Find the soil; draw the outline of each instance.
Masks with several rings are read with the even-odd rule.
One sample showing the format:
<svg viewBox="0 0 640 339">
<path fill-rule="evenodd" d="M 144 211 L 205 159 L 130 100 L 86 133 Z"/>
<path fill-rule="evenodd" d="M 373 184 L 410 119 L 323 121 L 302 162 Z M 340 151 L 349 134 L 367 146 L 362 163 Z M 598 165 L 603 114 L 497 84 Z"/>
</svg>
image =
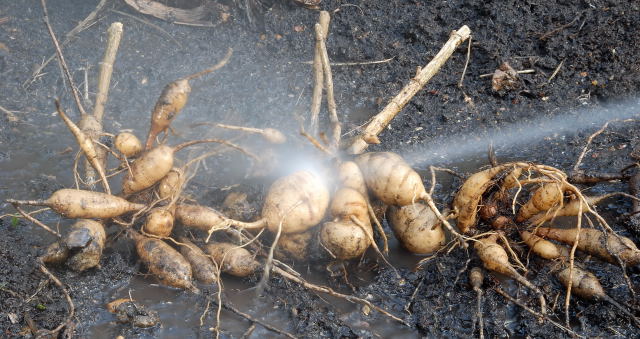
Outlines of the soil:
<svg viewBox="0 0 640 339">
<path fill-rule="evenodd" d="M 640 4 L 629 1 L 395 1 L 373 0 L 348 2 L 323 0 L 320 7 L 333 13 L 327 47 L 332 62 L 392 60 L 370 65 L 333 67 L 336 100 L 345 132 L 357 128 L 383 107 L 441 47 L 453 30 L 467 24 L 473 32 L 470 57 L 462 88 L 458 86 L 466 60 L 466 42 L 381 135 L 382 144 L 370 148 L 403 153 L 419 170 L 431 165 L 446 166 L 467 174 L 486 164 L 484 150 L 464 147 L 475 144 L 483 149 L 494 137 L 499 160 L 523 159 L 570 170 L 589 135 L 611 118 L 637 118 L 637 95 L 640 91 L 640 44 Z M 285 1 L 226 3 L 232 18 L 211 28 L 176 25 L 137 13 L 120 1 L 108 1 L 95 24 L 78 34 L 63 51 L 82 92 L 86 67 L 90 101 L 108 25 L 122 20 L 126 31 L 117 57 L 104 126 L 109 133 L 131 128 L 142 138 L 146 134 L 150 112 L 164 84 L 216 63 L 231 46 L 235 52 L 227 67 L 194 83 L 189 103 L 173 125 L 177 134 L 171 142 L 213 135 L 230 136 L 207 127 L 191 127 L 195 122 L 212 122 L 281 128 L 297 143 L 293 149 L 310 151 L 297 136 L 298 118 L 307 116 L 312 85 L 311 67 L 303 62 L 313 59 L 313 29 L 318 12 Z M 394 242 L 392 260 L 399 268 L 401 278 L 372 256 L 347 266 L 354 292 L 341 277 L 326 278 L 323 264 L 295 266 L 309 279 L 367 299 L 406 320 L 411 326 L 397 324 L 372 311 L 304 289 L 275 275 L 265 296 L 257 297 L 250 289 L 258 278 L 225 280 L 226 297 L 242 310 L 301 337 L 460 337 L 479 336 L 474 319 L 475 293 L 469 286 L 466 269 L 480 264 L 474 254 L 460 249 L 437 256 L 414 271 L 418 257 L 409 255 Z M 52 102 L 57 96 L 72 116 L 78 116 L 55 59 L 32 81 L 31 72 L 54 52 L 38 1 L 4 1 L 0 13 L 0 106 L 11 112 L 0 112 L 0 199 L 42 199 L 58 188 L 72 186 L 73 140 L 55 114 Z M 198 322 L 215 289 L 205 288 L 200 296 L 164 288 L 143 274 L 126 239 L 111 240 L 99 268 L 78 274 L 62 267 L 52 270 L 68 287 L 77 310 L 68 334 L 80 337 L 178 337 L 210 336 L 215 322 L 215 306 Z M 66 317 L 67 307 L 60 290 L 40 273 L 34 260 L 53 239 L 37 227 L 9 216 L 0 219 L 0 328 L 3 337 L 31 336 L 33 330 L 54 328 Z M 537 310 L 536 297 L 507 279 L 487 275 L 483 308 L 486 337 L 569 337 L 566 332 L 529 314 L 494 291 L 499 286 Z M 640 146 L 636 121 L 617 121 L 593 141 L 582 169 L 614 172 L 636 161 L 629 155 Z M 226 154 L 194 179 L 189 192 L 203 204 L 220 205 L 230 184 L 241 182 L 258 205 L 264 188 L 242 178 L 248 163 Z M 582 336 L 636 337 L 640 332 L 623 314 L 602 303 L 573 299 L 571 306 L 572 329 Z M 115 317 L 104 310 L 105 303 L 128 294 L 160 315 L 162 326 L 144 330 L 115 323 Z M 545 291 L 552 319 L 563 324 L 564 290 L 551 274 L 551 265 L 531 257 L 528 277 Z M 48 1 L 51 22 L 60 39 L 93 9 L 99 1 Z M 614 300 L 633 300 L 618 268 L 589 258 L 589 266 Z M 639 243 L 640 228 L 620 216 L 632 208 L 628 200 L 615 198 L 599 207 L 615 230 Z M 519 74 L 519 89 L 495 93 L 488 75 L 505 61 L 517 70 L 532 69 L 533 73 Z M 221 329 L 224 337 L 240 337 L 251 324 L 223 311 Z M 461 181 L 440 179 L 437 202 L 447 206 Z M 66 228 L 71 222 L 46 211 L 38 217 L 53 227 Z M 589 187 L 593 193 L 627 190 L 625 181 Z M 634 287 L 640 283 L 638 268 L 627 269 Z M 249 336 L 275 336 L 259 325 Z M 254 8 L 251 25 L 242 7 L 248 3 Z M 14 213 L 10 205 L 0 202 L 0 214 Z"/>
</svg>

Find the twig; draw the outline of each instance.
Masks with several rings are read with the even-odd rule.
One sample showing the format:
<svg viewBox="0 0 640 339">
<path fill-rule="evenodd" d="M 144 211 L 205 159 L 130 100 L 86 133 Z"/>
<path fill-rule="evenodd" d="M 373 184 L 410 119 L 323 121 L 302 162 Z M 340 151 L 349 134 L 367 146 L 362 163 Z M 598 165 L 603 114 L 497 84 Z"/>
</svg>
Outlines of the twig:
<svg viewBox="0 0 640 339">
<path fill-rule="evenodd" d="M 469 36 L 468 43 L 467 54 L 465 63 L 462 74 L 460 80 L 458 84 L 458 87 L 461 88 L 463 87 L 463 83 L 464 79 L 467 69 L 469 63 L 471 50 L 472 36 Z"/>
<path fill-rule="evenodd" d="M 322 29 L 321 30 L 322 35 L 318 35 L 318 31 L 316 29 L 316 42 L 314 50 L 313 70 L 314 80 L 314 85 L 311 106 L 311 115 L 309 129 L 312 135 L 316 135 L 318 130 L 318 119 L 321 106 L 322 94 L 324 78 L 321 56 L 321 39 L 328 34 L 328 30 L 330 19 L 329 13 L 325 11 L 321 11 L 319 17 L 318 23 Z"/>
<path fill-rule="evenodd" d="M 303 203 L 303 200 L 298 201 L 285 212 L 282 216 L 279 222 L 278 229 L 275 237 L 271 247 L 269 251 L 268 256 L 263 269 L 263 274 L 260 281 L 257 286 L 257 291 L 258 295 L 262 294 L 262 293 L 268 282 L 273 264 L 273 259 L 275 251 L 279 241 L 282 234 L 282 226 L 285 219 L 293 210 Z"/>
<path fill-rule="evenodd" d="M 334 153 L 330 150 L 321 144 L 314 138 L 306 132 L 303 130 L 299 133 L 306 138 L 317 148 L 324 153 L 330 156 L 334 156 Z"/>
<path fill-rule="evenodd" d="M 78 92 L 78 90 L 74 83 L 73 79 L 66 63 L 59 44 L 54 32 L 52 28 L 48 17 L 48 13 L 46 5 L 46 0 L 41 0 L 41 5 L 43 9 L 44 15 L 44 19 L 46 26 L 54 44 L 59 61 L 62 68 L 71 88 L 72 93 L 77 106 L 81 116 L 86 116 L 87 114 L 82 105 Z"/>
<path fill-rule="evenodd" d="M 119 46 L 123 31 L 123 25 L 119 22 L 113 22 L 107 31 L 108 36 L 107 43 L 103 58 L 99 65 L 100 65 L 97 94 L 94 107 L 93 114 L 97 121 L 102 125 L 102 123 L 104 112 L 104 106 L 107 100 L 113 70 L 113 66 Z"/>
<path fill-rule="evenodd" d="M 41 259 L 39 259 L 39 267 L 40 271 L 44 273 L 47 277 L 53 281 L 55 285 L 59 287 L 63 293 L 67 302 L 69 306 L 68 314 L 65 320 L 57 327 L 51 330 L 41 330 L 37 337 L 56 336 L 60 330 L 71 323 L 73 319 L 75 311 L 74 304 L 67 290 L 58 278 L 49 271 L 45 266 Z"/>
<path fill-rule="evenodd" d="M 516 71 L 516 74 L 526 74 L 535 73 L 535 70 L 533 69 L 524 69 L 526 70 L 522 70 Z M 481 78 L 491 77 L 495 74 L 493 73 L 485 73 L 487 74 L 482 74 L 478 77 Z"/>
<path fill-rule="evenodd" d="M 65 34 L 65 38 L 61 45 L 63 46 L 67 44 L 76 34 L 86 29 L 91 26 L 98 13 L 104 6 L 107 2 L 107 0 L 100 0 L 100 1 L 94 10 L 84 19 L 75 26 L 72 30 Z M 24 87 L 29 83 L 33 82 L 42 71 L 57 55 L 54 53 L 41 64 L 32 74 L 31 78 L 25 81 L 22 85 Z"/>
<path fill-rule="evenodd" d="M 8 121 L 14 123 L 19 122 L 19 118 L 17 118 L 14 113 L 10 111 L 1 106 L 0 107 L 0 111 L 4 112 L 6 116 Z"/>
<path fill-rule="evenodd" d="M 560 329 L 565 331 L 570 334 L 574 337 L 581 338 L 586 338 L 578 334 L 571 329 L 560 324 L 550 319 L 549 317 L 534 310 L 525 305 L 498 287 L 494 289 L 496 292 L 515 304 L 522 308 L 533 315 L 539 318 L 542 318 L 549 322 L 556 327 Z"/>
<path fill-rule="evenodd" d="M 102 184 L 106 193 L 111 194 L 111 191 L 106 177 L 105 172 L 94 143 L 90 137 L 88 136 L 76 125 L 71 120 L 64 112 L 61 108 L 58 100 L 56 98 L 55 102 L 57 113 L 65 123 L 75 138 L 80 148 L 84 154 L 91 167 L 97 171 L 102 180 Z"/>
<path fill-rule="evenodd" d="M 545 40 L 551 36 L 556 34 L 568 27 L 572 25 L 579 19 L 580 15 L 577 15 L 573 20 L 566 24 L 560 26 L 554 29 L 543 34 L 539 37 L 539 40 Z"/>
<path fill-rule="evenodd" d="M 565 60 L 566 59 L 563 59 L 556 68 L 547 81 L 547 83 L 550 83 L 555 77 L 559 72 Z"/>
<path fill-rule="evenodd" d="M 11 201 L 7 200 L 7 202 L 10 202 L 19 213 L 28 220 L 32 222 L 38 226 L 53 234 L 57 237 L 59 238 L 63 237 L 59 233 L 33 217 L 20 208 L 17 201 Z"/>
<path fill-rule="evenodd" d="M 605 123 L 601 128 L 589 136 L 584 147 L 577 160 L 573 168 L 573 172 L 577 172 L 580 165 L 588 149 L 594 138 L 603 132 L 608 126 L 612 121 L 617 121 L 615 120 L 610 120 Z"/>
<path fill-rule="evenodd" d="M 278 274 L 285 278 L 293 281 L 308 289 L 318 292 L 328 294 L 332 296 L 346 300 L 353 303 L 358 303 L 364 305 L 381 313 L 386 316 L 407 326 L 411 326 L 406 321 L 373 304 L 367 300 L 350 295 L 346 295 L 335 291 L 329 287 L 316 285 L 308 282 L 305 280 L 279 268 L 280 267 L 273 267 L 273 272 Z"/>
<path fill-rule="evenodd" d="M 298 338 L 290 333 L 275 327 L 250 315 L 239 310 L 232 305 L 228 302 L 223 302 L 222 306 L 227 309 L 244 318 L 252 322 L 259 324 L 267 329 L 277 333 L 293 339 Z"/>
<path fill-rule="evenodd" d="M 334 67 L 347 66 L 352 66 L 369 65 L 387 63 L 396 58 L 394 57 L 393 57 L 381 60 L 366 61 L 344 62 L 329 62 L 330 66 Z M 303 64 L 313 64 L 313 61 L 303 61 L 305 62 L 300 62 Z"/>
<path fill-rule="evenodd" d="M 158 26 L 146 20 L 137 17 L 128 13 L 113 9 L 111 9 L 112 12 L 125 16 L 142 23 L 147 25 L 159 31 L 169 38 L 170 39 L 181 49 L 183 49 L 183 47 L 181 43 L 165 30 Z"/>
<path fill-rule="evenodd" d="M 327 103 L 329 114 L 329 118 L 332 128 L 332 138 L 329 144 L 330 149 L 337 151 L 340 142 L 341 134 L 341 125 L 338 119 L 334 95 L 332 75 L 328 54 L 325 43 L 326 39 L 326 35 L 323 35 L 323 27 L 319 24 L 315 25 L 316 34 L 320 39 L 320 53 L 324 77 L 324 86 L 326 91 Z"/>
<path fill-rule="evenodd" d="M 461 27 L 458 31 L 453 31 L 449 39 L 434 58 L 424 68 L 420 69 L 416 75 L 400 92 L 395 98 L 393 98 L 381 112 L 377 114 L 364 130 L 352 143 L 348 148 L 347 152 L 353 154 L 361 154 L 368 146 L 367 138 L 369 142 L 375 141 L 378 135 L 403 108 L 413 97 L 438 71 L 453 53 L 458 46 L 469 37 L 471 32 L 467 25 Z"/>
</svg>

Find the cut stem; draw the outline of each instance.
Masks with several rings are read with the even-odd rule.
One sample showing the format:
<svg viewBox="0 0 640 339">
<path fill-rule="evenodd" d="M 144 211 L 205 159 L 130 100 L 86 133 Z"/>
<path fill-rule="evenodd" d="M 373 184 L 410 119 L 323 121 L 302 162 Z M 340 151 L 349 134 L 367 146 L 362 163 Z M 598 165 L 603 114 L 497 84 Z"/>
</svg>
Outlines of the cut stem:
<svg viewBox="0 0 640 339">
<path fill-rule="evenodd" d="M 464 25 L 458 31 L 453 31 L 449 39 L 434 58 L 434 59 L 423 68 L 419 70 L 415 77 L 401 90 L 399 94 L 390 101 L 385 108 L 372 119 L 361 134 L 353 141 L 346 151 L 351 154 L 361 154 L 368 146 L 366 139 L 370 141 L 376 140 L 370 136 L 377 136 L 403 108 L 413 97 L 417 92 L 421 90 L 424 86 L 438 71 L 449 58 L 460 44 L 469 38 L 471 32 L 468 26 Z"/>
</svg>

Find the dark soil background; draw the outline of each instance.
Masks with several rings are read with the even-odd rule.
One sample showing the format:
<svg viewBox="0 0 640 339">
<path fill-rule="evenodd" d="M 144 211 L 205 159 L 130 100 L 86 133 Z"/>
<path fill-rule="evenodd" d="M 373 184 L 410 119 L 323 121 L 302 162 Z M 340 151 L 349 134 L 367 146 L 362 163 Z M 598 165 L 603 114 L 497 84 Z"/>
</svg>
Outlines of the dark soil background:
<svg viewBox="0 0 640 339">
<path fill-rule="evenodd" d="M 440 164 L 469 174 L 485 164 L 484 154 L 468 153 L 454 158 L 445 156 L 462 145 L 485 140 L 517 126 L 540 131 L 537 140 L 509 140 L 496 144 L 499 160 L 524 159 L 570 170 L 587 137 L 616 112 L 600 110 L 608 104 L 634 101 L 640 91 L 640 25 L 640 3 L 629 1 L 352 1 L 323 1 L 320 7 L 333 13 L 327 47 L 332 62 L 392 60 L 383 64 L 333 67 L 336 98 L 345 132 L 365 123 L 435 55 L 453 30 L 467 24 L 473 32 L 471 54 L 463 88 L 457 86 L 466 58 L 466 42 L 381 135 L 382 144 L 371 148 L 409 154 L 417 169 Z M 207 121 L 278 127 L 295 138 L 298 116 L 307 116 L 312 85 L 311 67 L 303 62 L 313 59 L 313 29 L 318 13 L 286 1 L 255 3 L 254 25 L 248 23 L 241 4 L 229 3 L 231 19 L 212 28 L 174 25 L 133 11 L 122 1 L 112 0 L 99 14 L 99 20 L 63 48 L 77 83 L 83 88 L 84 68 L 88 68 L 89 90 L 93 90 L 108 25 L 121 20 L 125 31 L 116 62 L 105 120 L 105 130 L 133 129 L 142 138 L 146 133 L 150 110 L 164 84 L 218 62 L 230 46 L 235 52 L 227 67 L 194 83 L 189 103 L 174 125 L 180 140 L 213 133 L 207 129 L 190 128 L 190 124 Z M 417 259 L 394 245 L 402 280 L 372 257 L 350 267 L 351 279 L 357 282 L 356 294 L 400 315 L 413 326 L 408 328 L 389 321 L 378 314 L 310 292 L 274 276 L 267 296 L 253 300 L 247 297 L 234 300 L 245 310 L 301 337 L 460 337 L 479 336 L 473 321 L 476 294 L 469 288 L 466 268 L 479 264 L 473 253 L 458 249 L 431 260 L 419 271 L 411 271 Z M 39 1 L 0 0 L 0 105 L 11 113 L 0 111 L 0 201 L 7 198 L 32 199 L 48 197 L 55 189 L 73 186 L 71 174 L 75 144 L 54 112 L 52 100 L 58 96 L 71 115 L 78 117 L 55 59 L 32 81 L 31 72 L 54 51 L 44 25 Z M 202 328 L 198 323 L 210 291 L 198 296 L 151 285 L 153 278 L 142 276 L 129 246 L 119 241 L 105 253 L 101 268 L 78 274 L 62 268 L 54 271 L 69 288 L 77 310 L 74 333 L 78 337 L 177 337 L 210 336 L 215 317 L 209 313 Z M 67 306 L 59 290 L 38 271 L 34 259 L 52 239 L 33 225 L 4 216 L 0 224 L 0 337 L 31 336 L 30 328 L 53 328 L 65 318 Z M 537 319 L 491 290 L 499 285 L 536 310 L 536 298 L 511 282 L 488 278 L 484 303 L 485 335 L 492 337 L 565 337 L 569 334 Z M 584 162 L 587 170 L 616 171 L 635 161 L 628 155 L 640 145 L 637 121 L 617 122 L 595 140 Z M 640 333 L 623 314 L 601 303 L 575 300 L 572 304 L 572 328 L 583 336 L 634 337 Z M 103 309 L 106 302 L 126 295 L 133 285 L 135 299 L 160 312 L 164 326 L 144 331 L 121 325 Z M 221 188 L 242 178 L 241 163 L 228 164 L 232 157 L 222 158 L 227 165 L 211 169 L 194 180 L 192 191 L 205 204 L 220 203 Z M 60 38 L 96 7 L 97 1 L 48 0 L 51 23 Z M 546 291 L 553 318 L 562 323 L 564 291 L 549 273 L 551 266 L 532 257 L 528 277 Z M 521 85 L 517 90 L 500 93 L 493 92 L 490 79 L 479 75 L 491 73 L 505 60 L 516 69 L 534 69 L 534 73 L 520 75 Z M 612 298 L 632 300 L 618 268 L 587 259 Z M 631 203 L 614 198 L 600 207 L 616 230 L 637 240 L 638 228 L 616 216 L 628 211 Z M 239 337 L 250 324 L 225 314 L 222 326 L 224 336 Z M 439 183 L 439 202 L 447 205 L 460 181 Z M 229 281 L 227 293 L 242 295 L 255 281 Z M 608 183 L 589 189 L 593 193 L 626 190 L 626 183 Z M 567 118 L 569 130 L 556 131 L 540 122 Z M 45 212 L 40 218 L 63 229 L 71 222 Z M 343 292 L 352 293 L 341 279 L 320 280 Z M 639 270 L 632 268 L 628 274 L 636 287 L 640 281 Z M 323 267 L 310 266 L 312 281 L 323 274 Z M 252 337 L 275 335 L 258 326 Z M 0 202 L 0 215 L 14 212 L 10 206 Z M 601 112 L 596 120 L 586 118 L 585 110 Z M 147 22 L 142 22 L 116 12 L 121 11 Z"/>
</svg>

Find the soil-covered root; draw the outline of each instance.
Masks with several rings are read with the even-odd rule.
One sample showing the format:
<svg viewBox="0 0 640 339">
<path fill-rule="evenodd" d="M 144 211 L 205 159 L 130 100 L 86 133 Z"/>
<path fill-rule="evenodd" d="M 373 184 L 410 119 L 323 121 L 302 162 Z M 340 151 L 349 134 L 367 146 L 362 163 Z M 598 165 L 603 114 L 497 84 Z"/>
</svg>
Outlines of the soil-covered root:
<svg viewBox="0 0 640 339">
<path fill-rule="evenodd" d="M 582 298 L 587 299 L 603 300 L 611 304 L 629 317 L 637 327 L 640 327 L 640 321 L 626 308 L 613 299 L 607 294 L 597 278 L 593 273 L 578 267 L 573 267 L 572 273 L 568 266 L 557 273 L 557 277 L 564 286 L 569 286 L 569 282 L 571 281 L 571 289 L 572 293 Z"/>
<path fill-rule="evenodd" d="M 396 237 L 406 249 L 413 253 L 422 254 L 434 253 L 445 245 L 445 235 L 440 221 L 432 210 L 426 205 L 419 203 L 414 204 L 401 207 L 391 206 L 388 215 L 389 221 Z"/>
<path fill-rule="evenodd" d="M 130 324 L 135 327 L 144 328 L 149 328 L 155 326 L 161 322 L 157 313 L 158 312 L 146 310 L 143 306 L 128 298 L 120 298 L 111 302 L 106 305 L 108 311 L 115 314 L 118 322 L 123 323 Z"/>
<path fill-rule="evenodd" d="M 198 292 L 192 281 L 192 271 L 190 263 L 177 251 L 165 242 L 159 239 L 146 237 L 134 231 L 129 230 L 129 234 L 134 240 L 136 244 L 136 250 L 141 260 L 153 275 L 163 284 L 172 287 L 183 289 L 187 289 Z"/>
<path fill-rule="evenodd" d="M 83 271 L 100 265 L 100 261 L 105 244 L 106 239 L 106 235 L 103 224 L 94 220 L 82 219 L 72 225 L 71 230 L 65 238 L 64 243 L 65 247 L 69 249 L 69 257 L 66 262 L 69 267 L 76 271 Z"/>
<path fill-rule="evenodd" d="M 304 232 L 296 233 L 283 234 L 282 233 L 275 250 L 275 257 L 281 260 L 290 260 L 292 259 L 301 262 L 307 261 L 309 259 L 310 251 L 310 247 L 316 228 L 314 228 Z"/>
<path fill-rule="evenodd" d="M 253 255 L 246 249 L 235 245 L 231 243 L 211 243 L 205 246 L 205 250 L 212 258 L 220 268 L 224 272 L 237 277 L 245 277 L 252 274 L 261 266 L 259 262 L 255 260 Z"/>
<path fill-rule="evenodd" d="M 178 239 L 180 243 L 180 253 L 188 260 L 191 265 L 194 278 L 199 281 L 206 284 L 212 284 L 217 282 L 217 270 L 211 258 L 206 254 L 200 248 L 185 237 L 181 237 Z"/>
<path fill-rule="evenodd" d="M 538 236 L 548 238 L 568 244 L 573 245 L 580 231 L 577 248 L 582 251 L 597 256 L 611 263 L 618 263 L 616 256 L 628 265 L 634 266 L 640 264 L 640 251 L 636 246 L 631 239 L 615 234 L 607 234 L 595 229 L 588 228 L 576 229 L 578 228 L 566 229 L 539 227 L 534 230 Z"/>
</svg>

